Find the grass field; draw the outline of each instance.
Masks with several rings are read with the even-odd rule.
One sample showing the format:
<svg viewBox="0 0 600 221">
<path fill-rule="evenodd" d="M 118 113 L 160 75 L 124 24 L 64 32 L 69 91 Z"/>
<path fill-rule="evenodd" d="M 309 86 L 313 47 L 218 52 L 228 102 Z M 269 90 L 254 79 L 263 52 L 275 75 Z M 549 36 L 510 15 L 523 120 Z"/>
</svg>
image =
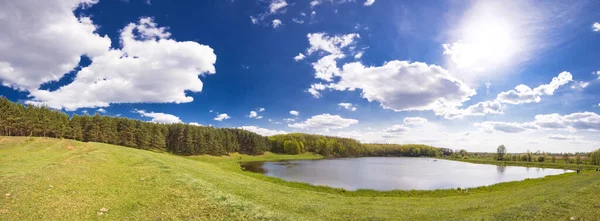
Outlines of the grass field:
<svg viewBox="0 0 600 221">
<path fill-rule="evenodd" d="M 586 171 L 579 175 L 572 173 L 538 179 L 506 183 L 464 191 L 452 190 L 430 191 L 349 191 L 289 182 L 239 170 L 238 161 L 292 159 L 317 159 L 321 156 L 308 154 L 295 156 L 268 154 L 261 156 L 234 155 L 225 157 L 202 156 L 186 157 L 97 143 L 85 143 L 68 140 L 16 137 L 0 137 L 0 220 L 101 220 L 161 220 L 165 219 L 228 220 L 568 220 L 572 217 L 585 220 L 599 220 L 600 213 L 600 172 Z"/>
</svg>

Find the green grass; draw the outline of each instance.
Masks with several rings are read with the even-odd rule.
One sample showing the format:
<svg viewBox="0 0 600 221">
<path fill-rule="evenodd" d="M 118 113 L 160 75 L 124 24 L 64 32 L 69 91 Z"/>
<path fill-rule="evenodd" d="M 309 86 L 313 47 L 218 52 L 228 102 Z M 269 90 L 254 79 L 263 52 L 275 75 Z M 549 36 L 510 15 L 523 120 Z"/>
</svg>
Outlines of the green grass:
<svg viewBox="0 0 600 221">
<path fill-rule="evenodd" d="M 464 191 L 451 190 L 429 191 L 346 191 L 325 187 L 316 187 L 305 184 L 287 182 L 240 170 L 238 161 L 294 159 L 320 159 L 319 155 L 280 155 L 269 153 L 262 156 L 233 155 L 224 157 L 205 156 L 183 157 L 98 143 L 84 143 L 68 140 L 35 138 L 32 142 L 23 137 L 0 137 L 0 220 L 164 220 L 351 220 L 568 220 L 571 216 L 587 220 L 597 220 L 600 215 L 600 209 L 594 206 L 600 203 L 600 172 L 587 171 L 579 175 L 573 173 L 501 184 Z M 110 210 L 100 216 L 96 213 L 103 207 Z"/>
<path fill-rule="evenodd" d="M 535 162 L 513 161 L 500 161 L 490 158 L 470 158 L 466 159 L 460 158 L 447 158 L 448 160 L 452 160 L 472 163 L 485 164 L 501 165 L 512 166 L 520 166 L 531 167 L 548 168 L 565 169 L 576 170 L 578 169 L 583 170 L 595 170 L 596 168 L 600 168 L 600 166 L 598 166 L 587 164 L 583 164 L 567 163 L 561 160 L 557 160 L 556 162 L 547 161 L 543 162 Z"/>
</svg>

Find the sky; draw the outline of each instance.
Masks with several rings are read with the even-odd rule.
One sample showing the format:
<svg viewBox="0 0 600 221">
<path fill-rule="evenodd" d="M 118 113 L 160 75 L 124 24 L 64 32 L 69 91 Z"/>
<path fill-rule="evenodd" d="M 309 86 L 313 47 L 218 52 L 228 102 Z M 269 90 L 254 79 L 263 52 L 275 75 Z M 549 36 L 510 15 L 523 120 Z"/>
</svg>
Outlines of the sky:
<svg viewBox="0 0 600 221">
<path fill-rule="evenodd" d="M 499 144 L 504 144 L 509 152 L 541 151 L 552 152 L 585 152 L 600 148 L 600 1 L 523 1 L 343 0 L 207 0 L 203 1 L 131 0 L 20 0 L 0 2 L 0 94 L 13 101 L 59 109 L 71 114 L 96 114 L 133 118 L 158 123 L 180 123 L 219 127 L 241 128 L 265 135 L 299 132 L 347 137 L 370 143 L 417 143 L 476 152 L 494 152 Z"/>
</svg>

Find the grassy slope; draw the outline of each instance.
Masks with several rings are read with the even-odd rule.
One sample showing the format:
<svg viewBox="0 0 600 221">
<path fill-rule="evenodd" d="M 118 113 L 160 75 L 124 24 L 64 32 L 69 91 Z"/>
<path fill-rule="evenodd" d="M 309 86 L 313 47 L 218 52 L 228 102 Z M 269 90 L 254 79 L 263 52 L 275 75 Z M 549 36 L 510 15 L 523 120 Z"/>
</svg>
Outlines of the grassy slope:
<svg viewBox="0 0 600 221">
<path fill-rule="evenodd" d="M 392 196 L 383 192 L 367 192 L 360 194 L 353 192 L 336 192 L 329 188 L 321 188 L 291 183 L 241 171 L 237 165 L 237 161 L 288 158 L 320 158 L 316 155 L 284 156 L 272 154 L 257 157 L 237 155 L 230 157 L 182 157 L 104 144 L 40 138 L 28 142 L 26 138 L 0 137 L 0 220 L 19 220 L 42 219 L 46 220 L 129 219 L 167 219 L 248 220 L 260 219 L 277 220 L 330 220 L 334 219 L 379 220 L 555 220 L 573 216 L 590 220 L 600 218 L 600 209 L 593 206 L 600 203 L 600 172 L 586 172 L 582 175 L 568 174 L 518 182 L 506 183 L 467 192 L 441 191 L 446 196 L 440 197 L 430 191 L 421 191 L 420 197 Z M 96 212 L 103 207 L 111 210 L 99 217 Z"/>
<path fill-rule="evenodd" d="M 455 159 L 447 159 L 449 160 L 453 160 L 472 163 L 485 164 L 501 165 L 512 166 L 525 166 L 529 167 L 552 168 L 563 169 L 578 170 L 576 169 L 585 170 L 594 170 L 599 167 L 597 166 L 587 164 L 583 164 L 567 163 L 561 160 L 558 160 L 554 163 L 549 161 L 543 162 L 533 162 L 511 161 L 501 161 L 495 160 L 491 158 L 471 158 L 465 159 L 457 158 Z"/>
</svg>

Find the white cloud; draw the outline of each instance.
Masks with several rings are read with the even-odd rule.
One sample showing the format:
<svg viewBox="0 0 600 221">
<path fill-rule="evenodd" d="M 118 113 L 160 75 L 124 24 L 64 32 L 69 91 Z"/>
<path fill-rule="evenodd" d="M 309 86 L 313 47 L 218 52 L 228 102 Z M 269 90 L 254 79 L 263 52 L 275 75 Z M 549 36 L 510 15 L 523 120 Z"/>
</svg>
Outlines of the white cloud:
<svg viewBox="0 0 600 221">
<path fill-rule="evenodd" d="M 250 118 L 254 118 L 258 116 L 256 111 L 250 111 L 250 113 L 248 117 Z"/>
<path fill-rule="evenodd" d="M 265 110 L 265 108 L 259 107 L 258 110 L 260 112 L 264 112 Z"/>
<path fill-rule="evenodd" d="M 575 82 L 571 85 L 571 89 L 578 90 L 580 91 L 584 89 L 588 86 L 589 86 L 590 83 L 588 82 L 581 81 L 577 81 Z"/>
<path fill-rule="evenodd" d="M 286 131 L 278 130 L 274 130 L 263 128 L 262 128 L 255 126 L 241 126 L 239 128 L 265 136 L 271 136 L 279 134 L 284 134 L 288 133 Z"/>
<path fill-rule="evenodd" d="M 258 119 L 262 119 L 263 117 L 264 116 L 259 116 L 257 112 L 255 111 L 250 111 L 249 115 L 247 116 L 250 118 Z M 260 110 L 259 108 L 259 112 L 261 112 Z M 264 112 L 264 107 L 263 110 Z"/>
<path fill-rule="evenodd" d="M 403 121 L 405 125 L 410 126 L 416 126 L 423 125 L 429 122 L 428 121 L 428 120 L 424 118 L 418 117 L 406 117 Z"/>
<path fill-rule="evenodd" d="M 304 22 L 304 20 L 301 20 L 296 18 L 292 18 L 292 22 L 299 24 L 303 24 Z"/>
<path fill-rule="evenodd" d="M 307 51 L 309 55 L 318 51 L 328 53 L 312 65 L 315 71 L 315 78 L 333 83 L 326 85 L 319 83 L 312 84 L 307 91 L 316 97 L 321 97 L 320 91 L 326 88 L 342 91 L 348 90 L 353 91 L 357 89 L 361 90 L 361 96 L 371 102 L 375 101 L 380 103 L 382 107 L 396 111 L 413 110 L 433 110 L 439 115 L 443 115 L 449 110 L 458 107 L 476 92 L 458 79 L 452 76 L 444 69 L 438 66 L 418 62 L 396 61 L 386 62 L 383 66 L 367 67 L 358 62 L 344 64 L 341 71 L 337 65 L 337 60 L 345 57 L 343 49 L 353 44 L 355 40 L 360 37 L 357 33 L 330 37 L 323 33 L 313 33 L 307 35 L 310 46 Z M 335 76 L 339 82 L 333 82 Z"/>
<path fill-rule="evenodd" d="M 502 103 L 517 104 L 537 102 L 541 102 L 541 97 L 547 95 L 552 95 L 561 86 L 568 84 L 572 79 L 572 75 L 568 72 L 561 72 L 558 76 L 553 78 L 549 84 L 540 85 L 534 89 L 532 89 L 525 85 L 519 85 L 513 90 L 499 93 L 495 100 L 484 101 L 470 106 L 464 109 L 452 109 L 446 112 L 443 116 L 447 119 L 453 119 L 462 118 L 465 116 L 482 116 L 488 114 L 503 114 L 503 107 Z M 587 87 L 588 83 L 586 82 L 580 82 L 572 86 L 572 88 L 581 89 Z M 489 83 L 485 85 L 488 87 Z"/>
<path fill-rule="evenodd" d="M 563 129 L 572 128 L 580 130 L 585 130 L 600 131 L 600 115 L 593 112 L 579 112 L 566 115 L 562 115 L 555 113 L 554 114 L 536 115 L 533 123 L 537 125 L 542 128 L 551 129 Z"/>
<path fill-rule="evenodd" d="M 339 115 L 321 114 L 322 115 L 317 115 L 310 118 L 305 121 L 300 123 L 288 124 L 289 127 L 308 130 L 315 130 L 328 131 L 332 129 L 340 129 L 349 127 L 350 125 L 358 123 L 358 120 L 354 119 L 348 119 L 340 117 Z"/>
<path fill-rule="evenodd" d="M 254 17 L 255 16 L 250 16 L 250 17 L 252 24 L 258 24 L 259 22 L 258 18 Z"/>
<path fill-rule="evenodd" d="M 320 83 L 315 83 L 314 85 L 313 83 L 309 89 L 306 91 L 312 95 L 316 98 L 320 98 L 322 96 L 320 92 L 318 91 L 326 89 L 326 86 Z"/>
<path fill-rule="evenodd" d="M 357 109 L 358 108 L 351 103 L 339 103 L 338 105 L 348 110 L 352 111 L 356 111 Z"/>
<path fill-rule="evenodd" d="M 527 127 L 522 124 L 518 123 L 503 122 L 499 122 L 485 121 L 487 122 L 476 123 L 474 124 L 475 126 L 480 128 L 485 132 L 491 133 L 495 131 L 499 131 L 507 133 L 518 133 L 523 132 L 530 128 Z"/>
<path fill-rule="evenodd" d="M 283 121 L 288 123 L 293 122 L 295 122 L 295 119 L 293 118 L 287 118 L 283 119 Z"/>
<path fill-rule="evenodd" d="M 392 125 L 391 127 L 384 129 L 382 137 L 387 138 L 391 138 L 399 136 L 408 131 L 409 131 L 409 128 L 404 125 L 399 125 L 399 124 L 397 125 Z"/>
<path fill-rule="evenodd" d="M 600 32 L 600 23 L 596 22 L 592 25 L 592 28 L 595 33 L 596 32 Z"/>
<path fill-rule="evenodd" d="M 134 112 L 139 114 L 144 117 L 148 117 L 152 118 L 151 122 L 167 124 L 174 123 L 180 123 L 182 122 L 179 117 L 170 114 L 162 113 L 151 112 L 147 112 L 144 110 L 140 110 L 134 109 Z"/>
<path fill-rule="evenodd" d="M 445 70 L 438 66 L 417 62 L 411 63 L 407 61 L 390 61 L 379 67 L 365 67 L 360 63 L 356 62 L 345 64 L 339 75 L 339 81 L 328 85 L 328 88 L 342 91 L 347 90 L 352 91 L 359 89 L 362 91 L 361 96 L 371 102 L 375 101 L 380 103 L 382 107 L 396 111 L 415 110 L 433 110 L 437 113 L 444 113 L 447 109 L 459 106 L 471 96 L 475 94 L 475 91 L 459 80 L 453 77 Z"/>
<path fill-rule="evenodd" d="M 273 28 L 277 28 L 282 25 L 282 24 L 281 20 L 277 19 L 274 19 L 272 22 L 272 24 Z"/>
<path fill-rule="evenodd" d="M 196 122 L 190 122 L 189 125 L 196 126 L 201 126 L 203 125 Z"/>
<path fill-rule="evenodd" d="M 533 89 L 532 89 L 525 85 L 520 85 L 516 86 L 514 90 L 512 90 L 498 94 L 497 100 L 503 103 L 516 104 L 537 102 L 541 102 L 541 96 L 548 95 L 553 95 L 556 90 L 561 86 L 567 84 L 572 81 L 573 77 L 569 72 L 561 72 L 558 77 L 554 77 L 550 83 L 548 84 L 541 85 Z"/>
<path fill-rule="evenodd" d="M 321 50 L 327 52 L 331 54 L 341 54 L 341 49 L 353 44 L 355 39 L 360 38 L 360 34 L 353 33 L 345 35 L 337 36 L 328 36 L 324 33 L 309 33 L 307 36 L 309 41 L 310 47 L 307 51 L 309 55 L 317 51 Z"/>
<path fill-rule="evenodd" d="M 287 2 L 284 0 L 273 0 L 270 5 L 269 7 L 270 11 L 270 13 L 274 14 L 278 12 L 280 10 L 288 6 Z"/>
<path fill-rule="evenodd" d="M 541 129 L 550 130 L 565 130 L 573 133 L 578 130 L 595 131 L 600 131 L 600 115 L 592 112 L 579 112 L 566 115 L 561 115 L 556 113 L 548 114 L 536 115 L 534 121 L 522 123 L 508 122 L 496 122 L 488 121 L 474 124 L 475 126 L 480 128 L 485 132 L 501 131 L 508 133 L 516 133 L 523 132 L 527 130 L 537 130 Z"/>
<path fill-rule="evenodd" d="M 106 107 L 113 103 L 185 103 L 194 101 L 192 96 L 186 96 L 186 92 L 202 92 L 203 84 L 197 76 L 204 73 L 214 74 L 216 58 L 212 48 L 191 41 L 179 42 L 168 38 L 171 34 L 164 28 L 160 27 L 150 18 L 141 18 L 137 24 L 130 23 L 121 32 L 121 41 L 122 49 L 106 49 L 105 53 L 91 57 L 92 64 L 80 70 L 73 82 L 54 91 L 44 90 L 31 90 L 31 100 L 27 103 L 44 104 L 54 108 L 63 108 L 70 110 L 86 107 Z"/>
<path fill-rule="evenodd" d="M 366 6 L 370 6 L 376 1 L 374 0 L 365 0 L 367 1 L 363 4 Z"/>
<path fill-rule="evenodd" d="M 299 112 L 295 110 L 293 110 L 289 111 L 290 114 L 296 116 L 300 115 L 299 114 Z"/>
<path fill-rule="evenodd" d="M 298 54 L 298 55 L 294 57 L 294 60 L 297 61 L 303 60 L 305 57 L 305 55 L 301 53 Z"/>
<path fill-rule="evenodd" d="M 104 54 L 110 46 L 111 42 L 108 36 L 101 37 L 96 32 L 97 27 L 93 23 L 89 17 L 75 17 L 73 10 L 91 5 L 97 2 L 90 0 L 56 0 L 52 1 L 0 1 L 0 30 L 4 33 L 0 35 L 0 81 L 2 85 L 25 91 L 37 90 L 43 83 L 58 80 L 78 65 L 81 56 L 95 57 Z"/>
<path fill-rule="evenodd" d="M 214 118 L 214 120 L 219 121 L 224 121 L 222 120 L 230 119 L 230 115 L 229 117 L 226 113 L 221 113 L 223 114 L 218 114 L 217 117 Z"/>
<path fill-rule="evenodd" d="M 107 111 L 104 109 L 103 108 L 99 108 L 99 110 L 98 108 L 96 112 L 102 113 L 106 113 Z"/>
<path fill-rule="evenodd" d="M 359 59 L 362 58 L 363 54 L 363 52 L 359 52 L 355 54 L 354 57 L 355 59 Z"/>
<path fill-rule="evenodd" d="M 578 136 L 565 135 L 559 134 L 551 134 L 547 136 L 549 139 L 560 140 L 576 140 L 582 137 Z"/>
<path fill-rule="evenodd" d="M 597 75 L 597 79 L 600 80 L 600 71 L 595 71 L 597 72 L 593 72 L 593 74 Z"/>
<path fill-rule="evenodd" d="M 314 0 L 310 2 L 310 4 L 311 8 L 316 6 L 320 4 L 321 2 L 318 0 Z"/>
</svg>

